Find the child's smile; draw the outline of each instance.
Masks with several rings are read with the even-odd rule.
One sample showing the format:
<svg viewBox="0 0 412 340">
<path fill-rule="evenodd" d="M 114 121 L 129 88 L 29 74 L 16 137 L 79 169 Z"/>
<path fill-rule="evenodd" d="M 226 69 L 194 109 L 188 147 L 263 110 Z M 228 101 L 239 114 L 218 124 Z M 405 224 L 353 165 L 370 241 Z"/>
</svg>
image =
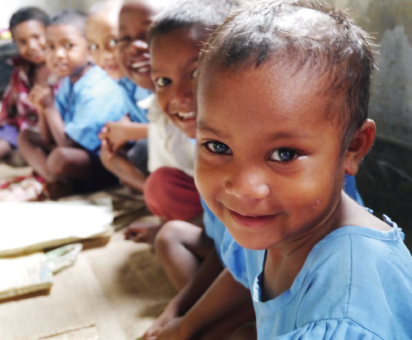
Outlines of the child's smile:
<svg viewBox="0 0 412 340">
<path fill-rule="evenodd" d="M 196 113 L 194 105 L 194 79 L 198 64 L 198 59 L 202 41 L 202 33 L 200 33 L 198 28 L 193 27 L 191 28 L 182 28 L 174 30 L 170 32 L 155 36 L 151 42 L 150 48 L 152 59 L 152 78 L 156 88 L 156 93 L 161 109 L 168 115 L 169 119 L 189 137 L 194 138 L 195 136 Z"/>
<path fill-rule="evenodd" d="M 21 56 L 25 59 L 35 64 L 40 64 L 45 62 L 45 54 L 46 38 L 45 40 L 46 29 L 43 23 L 37 20 L 28 20 L 17 25 L 13 30 L 13 38 L 16 45 Z"/>
<path fill-rule="evenodd" d="M 342 128 L 335 119 L 326 116 L 334 114 L 335 104 L 341 104 L 340 95 L 335 96 L 332 103 L 330 94 L 325 94 L 325 81 L 307 67 L 294 74 L 287 65 L 275 65 L 270 61 L 256 68 L 250 67 L 238 73 L 225 71 L 225 75 L 217 76 L 214 70 L 210 73 L 206 71 L 200 75 L 198 89 L 198 111 L 196 183 L 201 194 L 211 209 L 223 222 L 237 241 L 246 248 L 259 249 L 269 248 L 290 241 L 296 240 L 325 226 L 337 213 L 345 170 L 345 162 L 341 154 Z"/>
<path fill-rule="evenodd" d="M 143 88 L 152 89 L 153 85 L 150 76 L 150 56 L 148 52 L 147 35 L 151 22 L 153 13 L 142 4 L 131 2 L 124 5 L 119 16 L 119 41 L 117 50 L 119 63 L 126 75 L 134 82 Z"/>
</svg>

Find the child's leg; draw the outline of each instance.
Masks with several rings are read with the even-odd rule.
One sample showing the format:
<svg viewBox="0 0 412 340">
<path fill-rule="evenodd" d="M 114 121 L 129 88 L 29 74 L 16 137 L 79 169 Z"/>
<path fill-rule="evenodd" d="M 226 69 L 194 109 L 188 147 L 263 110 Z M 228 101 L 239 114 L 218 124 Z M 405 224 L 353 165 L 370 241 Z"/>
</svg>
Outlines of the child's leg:
<svg viewBox="0 0 412 340">
<path fill-rule="evenodd" d="M 148 177 L 144 191 L 145 199 L 149 209 L 157 216 L 161 217 L 165 221 L 176 220 L 189 221 L 204 211 L 200 202 L 200 197 L 195 185 L 193 177 L 189 176 L 179 169 L 167 167 L 163 167 L 158 169 Z"/>
<path fill-rule="evenodd" d="M 47 159 L 47 165 L 48 169 L 58 181 L 65 182 L 69 180 L 78 180 L 85 181 L 91 176 L 91 161 L 89 153 L 84 149 L 69 147 L 55 147 L 50 153 Z"/>
<path fill-rule="evenodd" d="M 105 167 L 116 176 L 118 177 L 121 182 L 130 187 L 134 190 L 138 192 L 143 192 L 145 182 L 146 178 L 136 167 L 125 158 L 117 154 L 112 156 L 112 157 L 109 161 L 101 157 L 102 162 Z"/>
<path fill-rule="evenodd" d="M 21 154 L 26 161 L 34 170 L 37 173 L 44 178 L 46 182 L 53 182 L 57 180 L 57 179 L 53 173 L 49 171 L 47 164 L 47 157 L 48 153 L 52 150 L 53 146 L 51 145 L 47 145 L 42 139 L 39 133 L 35 131 L 27 129 L 28 130 L 21 131 L 18 138 L 18 144 L 19 150 Z"/>
<path fill-rule="evenodd" d="M 182 221 L 170 221 L 163 226 L 157 235 L 155 243 L 156 252 L 169 278 L 179 292 L 189 281 L 214 245 L 213 241 L 206 235 L 203 229 L 195 225 Z"/>
<path fill-rule="evenodd" d="M 146 180 L 144 192 L 145 200 L 148 207 L 154 215 L 161 217 L 163 221 L 177 220 L 190 221 L 197 224 L 195 221 L 200 221 L 199 217 L 203 212 L 200 201 L 200 197 L 198 192 L 194 183 L 194 179 L 178 169 L 167 167 L 163 167 L 152 173 Z M 154 238 L 160 227 L 159 225 L 142 225 L 138 223 L 132 223 L 126 232 L 126 238 L 133 239 L 137 242 L 151 242 Z"/>
</svg>

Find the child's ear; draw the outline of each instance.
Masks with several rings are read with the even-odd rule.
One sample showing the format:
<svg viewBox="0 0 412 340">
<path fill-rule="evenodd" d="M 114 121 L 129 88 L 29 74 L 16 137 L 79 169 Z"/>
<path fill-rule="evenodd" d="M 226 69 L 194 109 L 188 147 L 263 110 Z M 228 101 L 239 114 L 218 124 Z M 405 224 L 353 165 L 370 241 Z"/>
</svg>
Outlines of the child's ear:
<svg viewBox="0 0 412 340">
<path fill-rule="evenodd" d="M 375 124 L 373 120 L 367 119 L 354 135 L 346 152 L 345 157 L 345 170 L 348 175 L 354 176 L 358 171 L 360 163 L 371 147 L 375 139 L 376 132 L 376 128 Z"/>
</svg>

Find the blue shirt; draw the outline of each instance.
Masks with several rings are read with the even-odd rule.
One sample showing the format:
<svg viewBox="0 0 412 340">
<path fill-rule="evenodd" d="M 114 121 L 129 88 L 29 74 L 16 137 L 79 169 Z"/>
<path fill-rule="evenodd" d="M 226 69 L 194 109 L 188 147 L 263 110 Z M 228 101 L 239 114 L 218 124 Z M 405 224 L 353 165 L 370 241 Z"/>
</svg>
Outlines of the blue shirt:
<svg viewBox="0 0 412 340">
<path fill-rule="evenodd" d="M 107 121 L 116 121 L 123 117 L 128 111 L 124 104 L 122 88 L 113 80 L 98 66 L 94 66 L 77 81 L 73 85 L 68 77 L 65 78 L 59 90 L 55 100 L 56 106 L 62 117 L 65 124 L 65 131 L 68 136 L 77 143 L 92 153 L 97 153 L 100 147 L 100 142 L 98 135 Z"/>
<path fill-rule="evenodd" d="M 221 261 L 224 266 L 224 262 L 222 258 L 222 252 L 221 248 L 224 234 L 227 230 L 223 224 L 211 211 L 201 197 L 201 203 L 204 211 L 203 218 L 203 222 L 207 236 L 211 238 L 214 242 L 216 250 Z"/>
<path fill-rule="evenodd" d="M 124 99 L 127 106 L 127 112 L 132 122 L 146 123 L 148 122 L 147 115 L 147 109 L 140 108 L 137 103 L 142 100 L 148 97 L 152 93 L 150 90 L 144 89 L 138 86 L 128 78 L 124 77 L 118 81 L 121 86 L 123 90 Z"/>
<path fill-rule="evenodd" d="M 262 274 L 264 263 L 265 251 L 245 250 L 245 255 L 248 279 L 245 283 L 251 290 L 257 320 L 258 340 L 265 340 L 379 340 L 395 340 L 411 339 L 412 333 L 412 257 L 403 242 L 403 234 L 399 228 L 385 216 L 385 221 L 393 227 L 391 231 L 380 231 L 368 228 L 348 226 L 337 229 L 320 241 L 311 251 L 303 267 L 295 279 L 291 288 L 272 300 L 262 301 Z"/>
</svg>

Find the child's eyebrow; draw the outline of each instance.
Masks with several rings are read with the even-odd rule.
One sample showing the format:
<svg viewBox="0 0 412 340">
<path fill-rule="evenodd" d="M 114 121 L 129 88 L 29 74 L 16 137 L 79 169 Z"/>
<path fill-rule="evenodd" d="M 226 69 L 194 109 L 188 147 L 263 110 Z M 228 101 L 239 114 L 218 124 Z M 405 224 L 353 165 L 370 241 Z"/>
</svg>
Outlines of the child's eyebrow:
<svg viewBox="0 0 412 340">
<path fill-rule="evenodd" d="M 280 132 L 272 134 L 269 136 L 268 140 L 272 140 L 287 139 L 294 138 L 307 139 L 311 137 L 311 135 L 303 132 L 301 131 L 295 131 L 293 132 Z"/>
<path fill-rule="evenodd" d="M 218 129 L 217 129 L 206 124 L 204 121 L 200 120 L 199 120 L 196 125 L 196 129 L 210 132 L 219 137 L 224 138 L 226 137 L 226 134 Z"/>
</svg>

